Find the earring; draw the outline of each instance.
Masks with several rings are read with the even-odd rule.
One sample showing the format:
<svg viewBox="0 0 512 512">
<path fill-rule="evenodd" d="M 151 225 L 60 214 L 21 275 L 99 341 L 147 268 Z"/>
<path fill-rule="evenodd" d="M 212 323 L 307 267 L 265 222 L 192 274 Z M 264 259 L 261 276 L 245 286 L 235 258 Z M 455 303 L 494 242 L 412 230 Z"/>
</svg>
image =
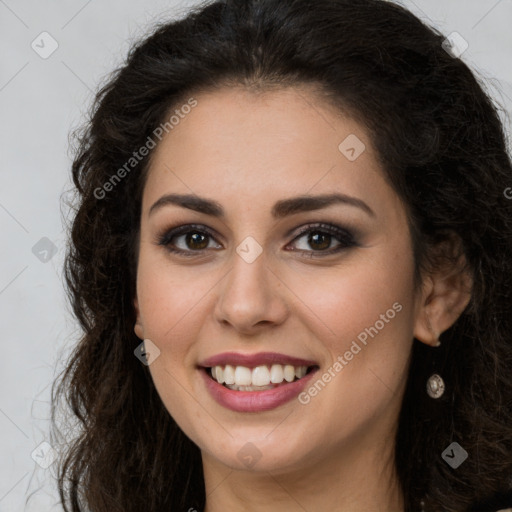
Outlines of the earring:
<svg viewBox="0 0 512 512">
<path fill-rule="evenodd" d="M 445 390 L 445 382 L 439 374 L 435 373 L 428 378 L 426 387 L 427 391 L 427 394 L 432 398 L 436 399 L 440 398 L 443 394 Z M 438 342 L 433 346 L 438 348 L 441 344 L 438 336 L 436 336 Z"/>
<path fill-rule="evenodd" d="M 443 394 L 445 390 L 445 385 L 444 381 L 441 376 L 437 374 L 432 374 L 427 381 L 427 394 L 432 398 L 436 399 L 440 398 Z"/>
</svg>

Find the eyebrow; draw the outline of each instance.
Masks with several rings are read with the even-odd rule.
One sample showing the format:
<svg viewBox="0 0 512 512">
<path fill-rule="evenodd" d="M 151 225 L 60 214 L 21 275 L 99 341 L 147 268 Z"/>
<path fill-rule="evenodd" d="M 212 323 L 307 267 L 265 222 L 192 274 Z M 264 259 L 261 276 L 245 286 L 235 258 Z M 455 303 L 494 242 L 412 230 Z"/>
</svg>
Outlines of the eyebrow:
<svg viewBox="0 0 512 512">
<path fill-rule="evenodd" d="M 274 218 L 278 219 L 298 213 L 317 210 L 336 204 L 343 204 L 359 208 L 372 217 L 376 217 L 375 213 L 365 202 L 358 198 L 344 194 L 336 193 L 337 194 L 313 195 L 304 195 L 286 199 L 276 202 L 272 209 L 271 213 Z M 218 202 L 195 195 L 191 194 L 168 194 L 159 198 L 151 207 L 148 213 L 148 216 L 165 206 L 170 205 L 175 205 L 218 218 L 225 218 L 225 213 L 223 208 Z"/>
</svg>

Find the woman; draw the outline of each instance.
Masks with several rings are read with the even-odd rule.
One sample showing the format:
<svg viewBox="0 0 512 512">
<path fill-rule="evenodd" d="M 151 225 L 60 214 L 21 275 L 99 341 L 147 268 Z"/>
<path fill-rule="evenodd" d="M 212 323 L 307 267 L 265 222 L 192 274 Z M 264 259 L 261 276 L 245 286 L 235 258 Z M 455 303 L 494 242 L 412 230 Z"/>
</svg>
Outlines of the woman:
<svg viewBox="0 0 512 512">
<path fill-rule="evenodd" d="M 497 110 L 464 63 L 446 50 L 445 37 L 399 6 L 380 0 L 319 0 L 313 4 L 305 0 L 230 0 L 197 7 L 183 20 L 165 24 L 133 48 L 126 63 L 99 93 L 72 168 L 78 196 L 66 264 L 66 279 L 72 306 L 85 332 L 54 394 L 54 412 L 63 396 L 82 425 L 80 436 L 70 442 L 59 472 L 61 499 L 67 511 L 316 511 L 494 511 L 512 506 L 512 445 L 512 204 L 505 192 L 512 182 L 512 168 Z"/>
</svg>

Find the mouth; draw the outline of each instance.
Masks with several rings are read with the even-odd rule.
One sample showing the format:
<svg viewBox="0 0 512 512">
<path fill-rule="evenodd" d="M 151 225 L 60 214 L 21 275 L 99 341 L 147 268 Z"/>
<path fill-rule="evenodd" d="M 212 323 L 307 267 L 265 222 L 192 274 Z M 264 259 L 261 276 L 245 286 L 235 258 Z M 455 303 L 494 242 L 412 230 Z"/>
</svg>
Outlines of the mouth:
<svg viewBox="0 0 512 512">
<path fill-rule="evenodd" d="M 206 389 L 210 395 L 219 405 L 230 410 L 243 413 L 259 413 L 277 408 L 293 400 L 307 387 L 321 366 L 315 361 L 269 352 L 263 352 L 256 354 L 244 354 L 231 352 L 216 355 L 201 362 L 198 368 Z"/>
<path fill-rule="evenodd" d="M 297 397 L 306 387 L 320 367 L 317 362 L 274 352 L 262 352 L 254 354 L 246 354 L 234 352 L 226 352 L 208 358 L 200 362 L 198 368 L 206 389 L 212 398 L 223 407 L 237 412 L 252 413 L 257 413 L 271 410 L 283 405 Z"/>
<path fill-rule="evenodd" d="M 217 365 L 209 367 L 202 367 L 203 370 L 210 379 L 233 391 L 246 392 L 266 391 L 287 385 L 300 380 L 304 378 L 311 373 L 319 369 L 318 365 L 271 364 L 254 366 L 228 365 Z"/>
</svg>

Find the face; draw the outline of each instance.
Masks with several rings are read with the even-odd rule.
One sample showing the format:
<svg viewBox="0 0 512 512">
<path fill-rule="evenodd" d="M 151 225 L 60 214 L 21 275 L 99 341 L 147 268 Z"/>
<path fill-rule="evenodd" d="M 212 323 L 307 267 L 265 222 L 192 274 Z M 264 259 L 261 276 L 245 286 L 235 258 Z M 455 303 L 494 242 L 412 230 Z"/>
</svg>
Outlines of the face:
<svg viewBox="0 0 512 512">
<path fill-rule="evenodd" d="M 194 96 L 197 103 L 166 135 L 155 150 L 143 194 L 136 304 L 137 317 L 136 334 L 157 346 L 160 353 L 148 367 L 163 404 L 188 437 L 198 445 L 207 465 L 246 469 L 250 457 L 259 459 L 253 470 L 280 472 L 305 469 L 330 458 L 351 457 L 362 450 L 370 454 L 387 451 L 395 430 L 404 388 L 417 310 L 413 281 L 413 254 L 405 209 L 393 189 L 387 184 L 366 130 L 355 121 L 341 116 L 306 89 L 291 88 L 257 95 L 242 89 L 226 89 Z M 236 382 L 228 387 L 213 380 L 211 366 L 217 378 Z M 195 201 L 178 199 L 178 195 L 192 196 Z M 262 388 L 237 388 L 251 384 Z"/>
</svg>

